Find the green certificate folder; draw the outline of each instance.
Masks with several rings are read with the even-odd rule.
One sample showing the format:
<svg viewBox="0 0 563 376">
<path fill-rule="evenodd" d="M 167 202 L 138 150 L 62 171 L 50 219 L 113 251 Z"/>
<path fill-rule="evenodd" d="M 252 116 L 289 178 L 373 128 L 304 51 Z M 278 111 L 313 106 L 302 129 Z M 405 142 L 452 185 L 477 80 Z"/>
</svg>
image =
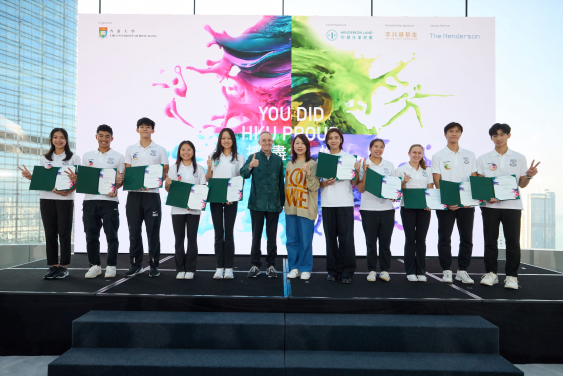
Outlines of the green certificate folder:
<svg viewBox="0 0 563 376">
<path fill-rule="evenodd" d="M 459 190 L 460 183 L 453 182 L 442 180 L 439 181 L 440 187 L 441 203 L 445 205 L 454 206 L 456 205 L 462 207 Z"/>
<path fill-rule="evenodd" d="M 397 178 L 391 176 L 387 177 L 380 174 L 368 168 L 366 174 L 366 180 L 365 187 L 366 191 L 380 198 L 389 199 L 400 199 L 401 193 L 402 188 L 400 182 L 403 180 L 399 177 Z"/>
<path fill-rule="evenodd" d="M 78 166 L 77 173 L 77 193 L 92 194 L 98 195 L 99 193 L 98 187 L 99 183 L 99 179 L 101 168 L 97 168 L 84 166 Z"/>
<path fill-rule="evenodd" d="M 384 198 L 381 196 L 383 176 L 376 172 L 368 168 L 366 172 L 366 177 L 365 190 L 370 193 L 379 198 Z"/>
<path fill-rule="evenodd" d="M 336 178 L 338 162 L 339 159 L 338 156 L 326 153 L 318 153 L 317 168 L 316 176 L 322 178 L 327 179 Z"/>
<path fill-rule="evenodd" d="M 124 181 L 123 190 L 125 191 L 134 190 L 138 190 L 143 188 L 145 171 L 145 166 L 137 166 L 135 167 L 129 167 L 125 168 Z"/>
<path fill-rule="evenodd" d="M 472 196 L 473 199 L 484 201 L 488 201 L 492 198 L 495 198 L 495 195 L 493 182 L 493 178 L 487 177 L 470 176 L 470 180 Z"/>
<path fill-rule="evenodd" d="M 165 205 L 186 209 L 189 198 L 190 192 L 193 184 L 177 181 L 172 181 L 172 182 L 169 188 L 167 200 Z"/>
<path fill-rule="evenodd" d="M 211 178 L 208 182 L 209 191 L 207 201 L 209 203 L 224 203 L 228 202 L 227 199 L 227 193 L 229 178 Z"/>
<path fill-rule="evenodd" d="M 34 166 L 33 170 L 32 179 L 28 190 L 51 191 L 54 189 L 57 175 L 59 168 L 55 167 L 48 169 L 42 166 Z"/>
<path fill-rule="evenodd" d="M 425 194 L 427 189 L 422 188 L 406 188 L 402 190 L 404 206 L 407 209 L 427 209 L 426 198 Z"/>
</svg>

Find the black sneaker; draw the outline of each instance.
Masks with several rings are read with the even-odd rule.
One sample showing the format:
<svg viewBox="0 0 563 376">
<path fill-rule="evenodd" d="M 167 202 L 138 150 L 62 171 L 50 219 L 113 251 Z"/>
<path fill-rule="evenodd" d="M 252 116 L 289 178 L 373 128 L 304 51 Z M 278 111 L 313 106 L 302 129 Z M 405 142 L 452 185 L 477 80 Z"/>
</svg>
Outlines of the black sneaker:
<svg viewBox="0 0 563 376">
<path fill-rule="evenodd" d="M 157 266 L 150 266 L 149 278 L 150 277 L 157 277 L 161 274 L 160 273 Z"/>
<path fill-rule="evenodd" d="M 57 269 L 56 273 L 54 274 L 53 278 L 58 279 L 63 279 L 70 275 L 69 274 L 68 269 L 65 267 L 59 266 Z"/>
<path fill-rule="evenodd" d="M 268 267 L 266 272 L 268 277 L 270 278 L 274 278 L 277 277 L 277 272 L 273 265 L 269 267 Z"/>
<path fill-rule="evenodd" d="M 248 278 L 252 278 L 256 277 L 260 274 L 260 270 L 259 267 L 253 265 L 249 272 L 247 276 Z"/>
<path fill-rule="evenodd" d="M 341 282 L 341 283 L 345 284 L 349 284 L 352 283 L 352 278 L 346 277 L 342 277 Z"/>
<path fill-rule="evenodd" d="M 335 276 L 329 274 L 327 277 L 327 281 L 335 282 L 339 280 L 339 277 Z"/>
<path fill-rule="evenodd" d="M 132 265 L 128 271 L 123 275 L 126 277 L 131 277 L 138 274 L 142 271 L 142 268 L 140 266 L 136 265 Z"/>
<path fill-rule="evenodd" d="M 55 274 L 56 274 L 58 270 L 58 266 L 52 266 L 48 269 L 50 270 L 42 277 L 45 279 L 53 279 Z"/>
</svg>

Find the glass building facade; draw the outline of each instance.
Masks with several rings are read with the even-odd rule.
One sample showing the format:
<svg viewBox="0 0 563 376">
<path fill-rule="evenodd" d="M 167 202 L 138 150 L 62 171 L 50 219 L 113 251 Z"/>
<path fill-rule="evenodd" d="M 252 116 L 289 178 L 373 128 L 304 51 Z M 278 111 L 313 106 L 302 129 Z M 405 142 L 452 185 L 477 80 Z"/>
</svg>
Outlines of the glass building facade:
<svg viewBox="0 0 563 376">
<path fill-rule="evenodd" d="M 29 190 L 29 181 L 21 177 L 17 166 L 25 165 L 30 169 L 39 163 L 41 155 L 46 153 L 49 147 L 48 137 L 52 128 L 63 127 L 68 131 L 71 150 L 75 151 L 76 73 L 77 30 L 77 0 L 51 1 L 1 0 L 0 5 L 0 244 L 32 243 L 45 242 L 39 209 L 39 192 Z"/>
<path fill-rule="evenodd" d="M 556 249 L 556 208 L 555 193 L 547 190 L 545 193 L 532 193 L 530 196 L 530 244 L 531 248 L 540 249 Z"/>
</svg>

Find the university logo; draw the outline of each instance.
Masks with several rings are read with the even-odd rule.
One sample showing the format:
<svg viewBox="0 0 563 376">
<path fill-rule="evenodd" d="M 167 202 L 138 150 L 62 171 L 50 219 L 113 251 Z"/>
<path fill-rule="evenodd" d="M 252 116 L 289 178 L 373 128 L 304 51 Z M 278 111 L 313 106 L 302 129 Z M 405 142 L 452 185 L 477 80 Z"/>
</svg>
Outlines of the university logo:
<svg viewBox="0 0 563 376">
<path fill-rule="evenodd" d="M 107 27 L 99 27 L 99 37 L 104 38 L 107 36 Z"/>
<path fill-rule="evenodd" d="M 64 166 L 69 165 L 69 161 L 64 161 L 63 160 L 62 165 L 66 165 Z"/>
<path fill-rule="evenodd" d="M 156 156 L 157 155 L 157 151 L 155 150 L 151 150 L 150 155 L 152 156 Z"/>
<path fill-rule="evenodd" d="M 422 176 L 427 178 L 428 176 L 428 175 L 427 171 L 423 170 L 422 172 Z"/>
<path fill-rule="evenodd" d="M 470 157 L 463 157 L 464 163 L 464 164 L 468 164 L 470 163 L 469 158 Z"/>
<path fill-rule="evenodd" d="M 331 41 L 337 40 L 338 34 L 335 30 L 331 29 L 326 34 L 327 39 Z"/>
<path fill-rule="evenodd" d="M 193 176 L 196 178 L 198 178 L 198 174 L 199 176 L 198 171 L 197 171 L 193 173 Z"/>
<path fill-rule="evenodd" d="M 108 164 L 114 164 L 114 158 L 108 158 Z"/>
<path fill-rule="evenodd" d="M 90 167 L 94 166 L 93 165 L 94 160 L 93 159 L 89 159 L 88 162 L 88 166 Z"/>
<path fill-rule="evenodd" d="M 510 162 L 510 166 L 512 167 L 516 167 L 517 165 L 517 160 L 515 159 L 511 159 Z"/>
<path fill-rule="evenodd" d="M 132 155 L 133 160 L 138 160 L 139 156 L 138 153 L 133 153 L 133 157 Z"/>
<path fill-rule="evenodd" d="M 389 173 L 390 173 L 388 168 L 384 168 L 384 173 L 385 175 L 389 175 Z"/>
</svg>

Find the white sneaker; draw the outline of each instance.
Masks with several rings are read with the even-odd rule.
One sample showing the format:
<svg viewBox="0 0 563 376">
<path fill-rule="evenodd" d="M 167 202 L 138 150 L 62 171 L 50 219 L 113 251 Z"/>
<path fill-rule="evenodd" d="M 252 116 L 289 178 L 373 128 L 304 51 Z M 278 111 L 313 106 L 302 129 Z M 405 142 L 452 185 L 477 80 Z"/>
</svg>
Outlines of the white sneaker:
<svg viewBox="0 0 563 376">
<path fill-rule="evenodd" d="M 443 274 L 443 278 L 442 278 L 441 282 L 448 283 L 453 283 L 452 274 L 453 273 L 449 270 L 444 270 Z"/>
<path fill-rule="evenodd" d="M 468 273 L 465 271 L 458 270 L 455 280 L 460 281 L 465 284 L 474 284 L 474 280 L 473 279 L 469 277 Z"/>
<path fill-rule="evenodd" d="M 390 277 L 389 273 L 386 271 L 384 271 L 380 273 L 379 278 L 386 282 L 389 282 L 391 278 Z"/>
<path fill-rule="evenodd" d="M 309 272 L 302 272 L 301 275 L 300 279 L 303 280 L 309 280 L 311 275 L 311 273 Z"/>
<path fill-rule="evenodd" d="M 407 275 L 407 277 L 408 281 L 413 282 L 418 282 L 418 279 L 416 275 L 414 274 L 409 274 L 411 275 Z"/>
<path fill-rule="evenodd" d="M 374 282 L 376 281 L 376 272 L 374 271 L 370 271 L 368 276 L 367 277 L 367 281 Z"/>
<path fill-rule="evenodd" d="M 224 279 L 234 279 L 233 269 L 231 268 L 226 268 L 225 271 L 224 275 Z"/>
<path fill-rule="evenodd" d="M 287 278 L 293 279 L 299 277 L 301 274 L 298 269 L 293 269 L 287 274 Z"/>
<path fill-rule="evenodd" d="M 505 280 L 505 288 L 517 290 L 519 286 L 518 287 L 518 282 L 517 277 L 511 276 L 507 276 Z"/>
<path fill-rule="evenodd" d="M 85 278 L 89 279 L 94 278 L 101 274 L 101 267 L 97 265 L 93 265 L 93 267 L 92 265 L 86 274 L 85 273 Z"/>
<path fill-rule="evenodd" d="M 494 284 L 498 284 L 499 282 L 497 274 L 493 273 L 494 272 L 489 272 L 481 277 L 481 279 L 480 284 L 489 286 L 493 286 Z"/>
<path fill-rule="evenodd" d="M 106 267 L 106 271 L 104 277 L 105 278 L 114 278 L 116 275 L 116 266 L 108 266 Z"/>
<path fill-rule="evenodd" d="M 417 275 L 417 278 L 419 282 L 427 282 L 427 277 L 424 275 Z"/>
<path fill-rule="evenodd" d="M 186 271 L 185 276 L 184 278 L 186 279 L 190 279 L 190 280 L 194 278 L 194 273 L 192 272 L 187 272 Z"/>
<path fill-rule="evenodd" d="M 185 274 L 187 273 L 183 272 L 178 272 L 178 275 L 177 273 L 176 279 L 181 280 L 181 279 L 185 279 Z"/>
<path fill-rule="evenodd" d="M 218 268 L 217 267 L 216 272 L 213 277 L 215 279 L 222 279 L 224 278 L 223 274 L 224 272 L 224 268 Z"/>
</svg>

